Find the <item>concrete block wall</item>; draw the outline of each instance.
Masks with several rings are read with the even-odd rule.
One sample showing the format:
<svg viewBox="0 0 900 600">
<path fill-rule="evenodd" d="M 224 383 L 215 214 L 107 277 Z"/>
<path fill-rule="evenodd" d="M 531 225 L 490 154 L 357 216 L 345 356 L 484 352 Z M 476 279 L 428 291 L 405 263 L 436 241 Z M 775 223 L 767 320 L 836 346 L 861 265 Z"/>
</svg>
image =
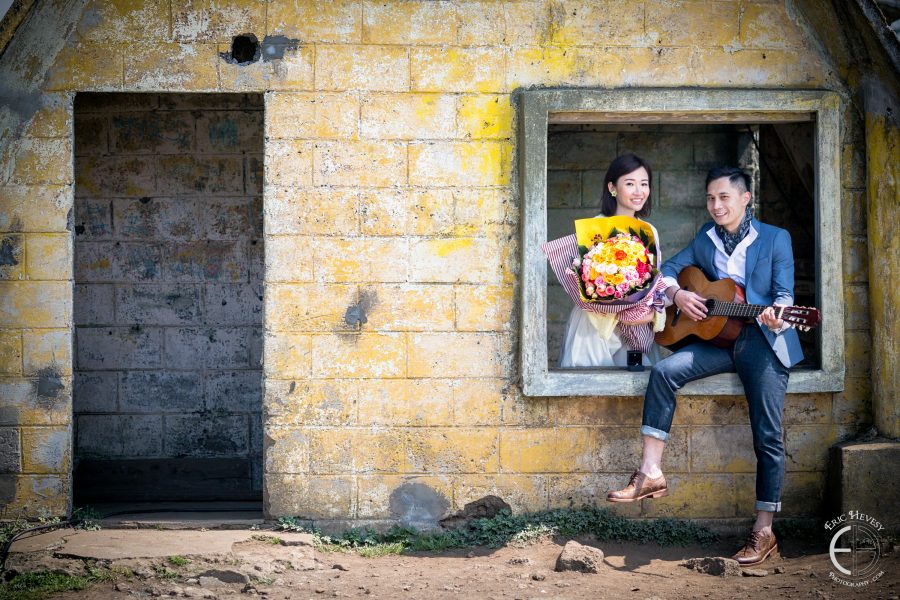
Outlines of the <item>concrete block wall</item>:
<svg viewBox="0 0 900 600">
<path fill-rule="evenodd" d="M 601 215 L 599 208 L 606 168 L 617 155 L 632 152 L 648 161 L 653 171 L 651 184 L 652 214 L 648 219 L 660 232 L 663 261 L 688 244 L 700 226 L 709 220 L 705 198 L 705 176 L 710 167 L 739 163 L 738 150 L 742 134 L 734 126 L 720 125 L 551 125 L 548 135 L 547 220 L 548 239 L 555 239 L 574 232 L 573 220 Z M 552 273 L 548 272 L 547 299 L 548 362 L 551 369 L 557 366 L 572 303 Z"/>
<path fill-rule="evenodd" d="M 134 94 L 80 94 L 75 101 L 74 319 L 75 323 L 75 462 L 107 460 L 150 459 L 181 459 L 240 458 L 247 462 L 243 486 L 261 493 L 262 305 L 262 190 L 260 174 L 263 149 L 263 106 L 261 95 L 234 96 Z M 170 479 L 166 484 L 147 480 L 156 490 L 135 490 L 135 494 L 179 494 L 179 481 Z M 222 490 L 209 483 L 209 497 L 231 493 L 241 484 L 221 480 Z"/>
<path fill-rule="evenodd" d="M 758 0 L 657 0 L 581 2 L 576 0 L 422 1 L 227 0 L 199 8 L 165 0 L 126 3 L 92 0 L 48 73 L 40 73 L 40 92 L 15 139 L 0 156 L 0 227 L 11 245 L 26 245 L 0 286 L 0 341 L 7 349 L 0 374 L 1 424 L 18 459 L 10 460 L 0 478 L 2 515 L 65 512 L 71 487 L 70 453 L 45 476 L 31 466 L 38 447 L 25 442 L 44 429 L 67 431 L 71 402 L 72 272 L 30 274 L 28 240 L 40 241 L 40 265 L 66 266 L 73 260 L 65 216 L 73 206 L 72 97 L 73 92 L 266 92 L 265 170 L 248 169 L 265 191 L 264 429 L 266 514 L 293 515 L 337 523 L 376 524 L 408 517 L 417 505 L 408 485 L 443 497 L 448 511 L 490 492 L 504 497 L 516 511 L 601 502 L 606 490 L 626 481 L 639 451 L 640 398 L 525 398 L 517 385 L 519 212 L 514 91 L 526 87 L 637 87 L 659 95 L 658 86 L 844 89 L 845 83 L 794 3 Z M 734 519 L 752 514 L 754 465 L 743 397 L 686 397 L 680 404 L 665 465 L 679 492 L 663 500 L 614 508 L 630 515 Z M 827 446 L 870 423 L 867 306 L 855 289 L 847 292 L 848 386 L 844 393 L 791 395 L 786 402 L 786 437 L 789 456 L 784 515 L 812 515 L 820 508 Z M 860 119 L 847 102 L 842 142 L 842 213 L 857 234 L 864 225 L 865 140 Z M 249 31 L 269 43 L 268 59 L 241 66 L 225 60 L 232 35 Z M 147 187 L 158 164 L 134 155 L 128 180 L 101 178 L 111 191 Z M 190 285 L 199 270 L 187 256 L 162 270 L 166 283 Z M 145 262 L 112 254 L 109 269 L 117 277 L 150 274 Z M 845 244 L 843 261 L 866 271 L 865 244 Z M 192 173 L 191 164 L 166 165 L 172 173 Z M 52 349 L 60 366 L 47 372 Z M 153 258 L 157 249 L 147 245 L 140 256 Z"/>
</svg>

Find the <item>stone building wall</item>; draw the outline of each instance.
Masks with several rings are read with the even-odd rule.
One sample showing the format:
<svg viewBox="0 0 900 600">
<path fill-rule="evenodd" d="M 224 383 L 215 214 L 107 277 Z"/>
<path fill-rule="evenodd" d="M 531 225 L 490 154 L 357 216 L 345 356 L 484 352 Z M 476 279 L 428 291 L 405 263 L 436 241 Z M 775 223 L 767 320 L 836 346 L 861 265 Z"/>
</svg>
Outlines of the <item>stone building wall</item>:
<svg viewBox="0 0 900 600">
<path fill-rule="evenodd" d="M 228 0 L 200 9 L 167 0 L 136 2 L 93 0 L 74 20 L 77 25 L 47 74 L 21 74 L 41 82 L 22 127 L 0 156 L 0 241 L 12 250 L 0 286 L 0 399 L 0 431 L 5 448 L 0 485 L 0 516 L 68 511 L 71 485 L 72 246 L 66 216 L 73 205 L 72 94 L 77 91 L 265 92 L 264 484 L 267 516 L 295 515 L 334 523 L 380 523 L 409 517 L 421 496 L 438 496 L 449 511 L 490 492 L 502 496 L 518 511 L 601 502 L 606 490 L 627 480 L 639 453 L 640 397 L 526 398 L 517 385 L 519 233 L 514 92 L 525 87 L 695 87 L 844 89 L 845 85 L 815 33 L 792 3 L 746 0 L 598 2 L 527 0 L 506 1 Z M 755 460 L 742 396 L 692 396 L 681 399 L 664 465 L 677 492 L 663 500 L 613 507 L 627 515 L 733 519 L 752 514 Z M 790 395 L 785 410 L 787 473 L 783 515 L 814 515 L 822 505 L 827 447 L 870 423 L 869 328 L 866 299 L 846 293 L 847 375 L 845 392 Z M 863 124 L 852 106 L 844 104 L 840 200 L 847 231 L 863 231 L 865 164 Z M 232 36 L 247 31 L 263 41 L 262 59 L 244 66 L 226 60 Z M 866 244 L 846 233 L 842 259 L 851 282 L 863 284 L 867 277 Z M 42 50 L 27 48 L 3 55 L 23 58 Z"/>
<path fill-rule="evenodd" d="M 199 492 L 208 498 L 252 496 L 252 488 L 261 493 L 262 303 L 262 199 L 263 103 L 260 95 L 217 96 L 137 94 L 81 94 L 75 100 L 75 255 L 75 383 L 73 405 L 75 425 L 76 496 L 110 497 L 114 486 L 125 499 L 179 499 Z M 164 478 L 151 475 L 159 468 Z"/>
</svg>

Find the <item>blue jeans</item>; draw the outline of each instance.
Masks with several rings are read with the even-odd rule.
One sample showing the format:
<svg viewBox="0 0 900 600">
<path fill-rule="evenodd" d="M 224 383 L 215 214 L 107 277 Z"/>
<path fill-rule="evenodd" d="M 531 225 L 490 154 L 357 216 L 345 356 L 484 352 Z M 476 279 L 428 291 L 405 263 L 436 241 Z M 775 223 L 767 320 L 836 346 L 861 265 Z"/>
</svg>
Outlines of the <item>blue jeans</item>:
<svg viewBox="0 0 900 600">
<path fill-rule="evenodd" d="M 748 403 L 750 423 L 757 462 L 756 491 L 756 510 L 775 512 L 781 510 L 781 495 L 784 477 L 784 448 L 782 436 L 782 416 L 789 371 L 779 360 L 756 323 L 744 325 L 732 348 L 723 349 L 706 342 L 695 343 L 681 349 L 652 367 L 644 401 L 641 433 L 664 441 L 668 439 L 676 405 L 676 391 L 688 382 L 719 373 L 736 372 L 742 382 Z"/>
</svg>

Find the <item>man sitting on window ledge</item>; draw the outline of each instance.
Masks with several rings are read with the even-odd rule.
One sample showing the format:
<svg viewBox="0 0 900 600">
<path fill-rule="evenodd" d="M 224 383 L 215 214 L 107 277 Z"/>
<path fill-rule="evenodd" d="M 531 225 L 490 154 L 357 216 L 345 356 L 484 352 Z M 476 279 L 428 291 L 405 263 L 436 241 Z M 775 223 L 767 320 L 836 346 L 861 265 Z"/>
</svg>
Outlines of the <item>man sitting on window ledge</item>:
<svg viewBox="0 0 900 600">
<path fill-rule="evenodd" d="M 710 280 L 730 278 L 745 289 L 747 303 L 770 306 L 757 319 L 744 325 L 731 348 L 720 348 L 708 342 L 697 342 L 684 347 L 652 367 L 644 402 L 642 423 L 643 457 L 641 468 L 634 472 L 628 487 L 608 494 L 609 502 L 626 502 L 667 495 L 668 489 L 660 464 L 676 407 L 676 391 L 688 382 L 719 373 L 736 372 L 742 382 L 747 400 L 757 464 L 756 489 L 756 521 L 745 545 L 733 558 L 744 566 L 759 564 L 778 549 L 772 529 L 773 515 L 779 510 L 784 476 L 784 448 L 782 436 L 782 414 L 790 367 L 803 359 L 797 331 L 776 316 L 772 306 L 793 304 L 794 266 L 790 235 L 786 230 L 762 223 L 751 216 L 751 179 L 743 170 L 732 167 L 722 167 L 710 171 L 707 177 L 707 208 L 714 221 L 704 225 L 691 243 L 661 266 L 668 287 L 665 293 L 687 318 L 697 321 L 705 318 L 707 310 L 703 297 L 679 287 L 675 278 L 687 266 L 699 267 Z"/>
</svg>

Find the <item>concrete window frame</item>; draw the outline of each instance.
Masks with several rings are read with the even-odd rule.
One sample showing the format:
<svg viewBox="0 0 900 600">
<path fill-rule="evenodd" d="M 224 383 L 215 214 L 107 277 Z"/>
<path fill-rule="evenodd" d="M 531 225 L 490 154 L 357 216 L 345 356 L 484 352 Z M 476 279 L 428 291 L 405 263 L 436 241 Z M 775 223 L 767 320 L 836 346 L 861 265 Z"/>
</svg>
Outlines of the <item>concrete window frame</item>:
<svg viewBox="0 0 900 600">
<path fill-rule="evenodd" d="M 754 124 L 788 122 L 815 122 L 816 191 L 815 196 L 817 297 L 823 317 L 821 328 L 821 362 L 818 369 L 792 369 L 788 393 L 831 392 L 843 390 L 845 369 L 842 285 L 840 151 L 840 97 L 832 91 L 805 90 L 640 88 L 607 90 L 565 89 L 526 90 L 519 92 L 519 182 L 523 212 L 521 296 L 522 306 L 520 361 L 523 393 L 527 396 L 643 396 L 650 372 L 629 372 L 623 369 L 551 370 L 548 366 L 547 323 L 547 282 L 548 263 L 539 246 L 547 240 L 547 153 L 548 125 L 554 123 L 651 123 L 655 124 L 726 123 Z M 736 374 L 722 374 L 689 383 L 681 391 L 681 395 L 743 395 L 743 388 Z"/>
</svg>

